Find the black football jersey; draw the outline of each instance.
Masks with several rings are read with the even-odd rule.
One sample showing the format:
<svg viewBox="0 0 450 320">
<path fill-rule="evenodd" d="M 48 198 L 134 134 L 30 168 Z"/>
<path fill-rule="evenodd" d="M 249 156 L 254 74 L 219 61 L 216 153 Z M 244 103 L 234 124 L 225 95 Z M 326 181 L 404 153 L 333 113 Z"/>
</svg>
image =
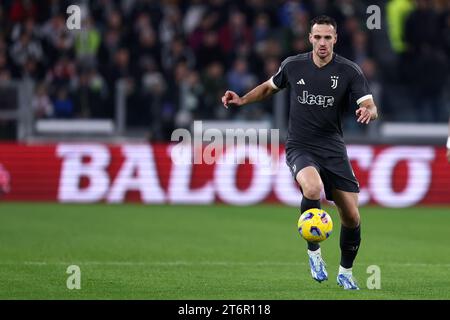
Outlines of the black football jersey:
<svg viewBox="0 0 450 320">
<path fill-rule="evenodd" d="M 320 156 L 332 156 L 346 154 L 346 150 L 343 138 L 342 123 L 343 114 L 353 105 L 372 97 L 367 81 L 358 65 L 353 62 L 334 53 L 331 61 L 320 69 L 313 61 L 311 51 L 286 58 L 282 63 L 278 71 L 270 80 L 272 86 L 276 89 L 290 88 L 290 106 L 288 132 L 286 147 L 297 147 L 304 148 Z"/>
</svg>

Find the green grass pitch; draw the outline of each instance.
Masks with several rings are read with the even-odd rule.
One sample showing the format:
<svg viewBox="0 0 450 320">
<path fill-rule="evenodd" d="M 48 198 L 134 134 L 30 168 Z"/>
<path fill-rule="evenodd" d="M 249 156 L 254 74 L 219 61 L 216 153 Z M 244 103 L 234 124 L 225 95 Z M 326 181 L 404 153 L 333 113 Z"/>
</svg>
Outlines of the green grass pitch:
<svg viewBox="0 0 450 320">
<path fill-rule="evenodd" d="M 135 204 L 113 205 L 100 204 L 90 205 L 1 203 L 0 211 L 0 299 L 254 299 L 450 299 L 450 211 L 448 207 L 418 207 L 402 209 L 390 209 L 375 207 L 361 207 L 362 227 L 362 243 L 354 268 L 354 273 L 361 287 L 361 291 L 349 292 L 337 286 L 335 280 L 339 262 L 339 221 L 335 207 L 327 207 L 334 221 L 334 230 L 330 238 L 322 243 L 322 253 L 327 264 L 330 280 L 320 284 L 312 280 L 307 262 L 306 245 L 297 232 L 298 209 L 279 205 L 265 205 L 245 207 L 215 206 L 162 206 Z M 79 265 L 81 272 L 81 290 L 69 290 L 66 286 L 68 265 Z M 372 275 L 366 272 L 370 265 L 379 265 L 381 272 L 381 289 L 367 289 L 367 279 Z"/>
</svg>

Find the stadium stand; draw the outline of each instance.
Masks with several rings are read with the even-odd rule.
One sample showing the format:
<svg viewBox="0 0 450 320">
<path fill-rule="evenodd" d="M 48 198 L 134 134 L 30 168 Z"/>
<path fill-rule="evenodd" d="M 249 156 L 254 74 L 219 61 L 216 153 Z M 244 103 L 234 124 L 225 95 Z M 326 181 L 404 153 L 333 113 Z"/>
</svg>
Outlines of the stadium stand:
<svg viewBox="0 0 450 320">
<path fill-rule="evenodd" d="M 288 0 L 269 1 L 263 0 L 236 1 L 214 0 L 169 1 L 135 0 L 64 1 L 6 0 L 0 3 L 0 132 L 1 139 L 22 139 L 37 133 L 37 119 L 109 119 L 117 126 L 107 132 L 139 136 L 152 141 L 167 141 L 175 128 L 189 128 L 194 120 L 224 120 L 270 121 L 273 127 L 282 127 L 286 123 L 274 111 L 282 101 L 273 99 L 228 113 L 221 106 L 220 97 L 227 88 L 242 94 L 277 71 L 279 64 L 286 56 L 310 50 L 308 40 L 309 20 L 319 14 L 329 14 L 337 19 L 339 39 L 336 52 L 358 63 L 366 74 L 382 116 L 380 122 L 447 123 L 450 100 L 450 4 L 445 0 L 428 1 L 390 0 L 385 1 L 321 0 L 292 1 Z M 383 8 L 381 30 L 368 30 L 366 8 L 371 3 Z M 72 4 L 79 4 L 82 14 L 81 30 L 68 30 L 66 8 Z M 378 131 L 366 133 L 366 128 L 357 124 L 351 112 L 345 121 L 346 133 L 376 135 Z M 31 112 L 31 129 L 17 130 L 25 120 L 19 116 Z M 16 104 L 17 113 L 11 116 L 11 103 Z M 22 83 L 28 83 L 31 91 L 21 88 Z M 29 97 L 18 99 L 21 93 L 28 92 Z"/>
</svg>

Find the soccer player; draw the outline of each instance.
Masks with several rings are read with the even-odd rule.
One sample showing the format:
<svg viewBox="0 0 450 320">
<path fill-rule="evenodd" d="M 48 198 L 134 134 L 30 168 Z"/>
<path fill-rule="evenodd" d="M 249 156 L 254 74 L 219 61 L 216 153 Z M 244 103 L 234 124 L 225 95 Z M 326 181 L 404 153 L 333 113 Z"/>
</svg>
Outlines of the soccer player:
<svg viewBox="0 0 450 320">
<path fill-rule="evenodd" d="M 333 200 L 338 209 L 341 222 L 340 242 L 341 256 L 337 279 L 338 284 L 346 289 L 359 289 L 352 273 L 352 267 L 359 248 L 361 239 L 360 216 L 358 208 L 359 185 L 350 164 L 343 138 L 342 125 L 342 115 L 351 105 L 350 101 L 355 101 L 358 106 L 355 112 L 357 122 L 367 124 L 378 117 L 377 108 L 374 102 L 367 82 L 359 66 L 349 60 L 334 53 L 333 49 L 337 39 L 337 27 L 334 19 L 327 16 L 320 16 L 312 19 L 309 40 L 312 45 L 312 52 L 290 56 L 282 62 L 278 72 L 269 79 L 240 98 L 234 91 L 226 91 L 222 99 L 224 107 L 234 106 L 238 107 L 261 100 L 286 87 L 290 87 L 290 107 L 288 133 L 286 144 L 286 161 L 303 194 L 300 211 L 303 212 L 312 208 L 320 208 L 320 192 L 324 189 L 327 200 Z M 329 279 L 322 256 L 319 243 L 307 243 L 312 278 L 319 282 Z"/>
</svg>

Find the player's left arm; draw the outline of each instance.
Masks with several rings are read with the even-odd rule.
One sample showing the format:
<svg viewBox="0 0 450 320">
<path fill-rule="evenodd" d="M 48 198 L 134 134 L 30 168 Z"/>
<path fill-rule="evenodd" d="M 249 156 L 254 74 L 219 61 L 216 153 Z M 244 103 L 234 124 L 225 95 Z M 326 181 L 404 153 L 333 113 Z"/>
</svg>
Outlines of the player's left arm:
<svg viewBox="0 0 450 320">
<path fill-rule="evenodd" d="M 375 120 L 378 118 L 378 113 L 377 108 L 372 98 L 368 98 L 363 101 L 358 105 L 360 107 L 356 110 L 357 122 L 367 124 L 369 124 L 370 121 Z"/>
<path fill-rule="evenodd" d="M 368 82 L 361 69 L 358 65 L 354 64 L 350 71 L 353 75 L 350 84 L 350 90 L 352 97 L 354 97 L 359 108 L 356 110 L 357 122 L 367 124 L 371 121 L 377 119 L 378 115 L 377 108 L 374 102 Z"/>
</svg>

